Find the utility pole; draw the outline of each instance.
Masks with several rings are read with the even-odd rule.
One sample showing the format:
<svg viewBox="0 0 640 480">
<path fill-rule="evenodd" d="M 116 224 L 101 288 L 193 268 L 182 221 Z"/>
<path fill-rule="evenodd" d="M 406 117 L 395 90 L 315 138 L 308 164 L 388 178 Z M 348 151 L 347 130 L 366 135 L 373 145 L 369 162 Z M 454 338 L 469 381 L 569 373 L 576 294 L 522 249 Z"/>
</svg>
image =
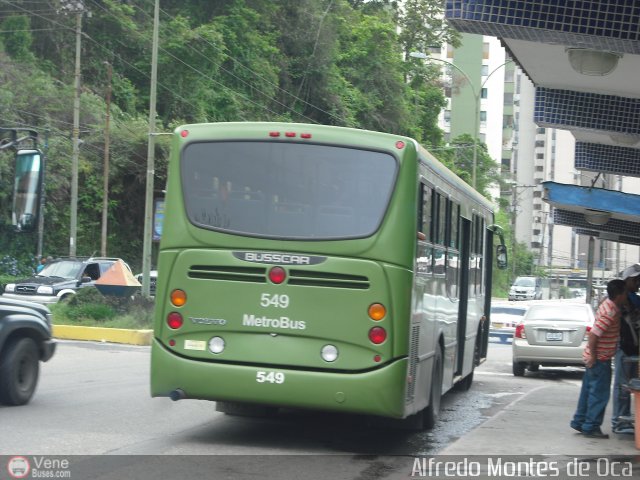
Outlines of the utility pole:
<svg viewBox="0 0 640 480">
<path fill-rule="evenodd" d="M 84 3 L 80 0 L 62 0 L 62 10 L 66 13 L 71 13 L 76 15 L 76 40 L 75 71 L 74 75 L 75 83 L 74 90 L 73 125 L 72 140 L 73 144 L 72 161 L 71 198 L 69 251 L 69 255 L 75 258 L 77 247 L 77 221 L 78 199 L 79 141 L 79 127 L 81 70 L 80 66 L 81 58 L 81 37 L 82 17 L 85 11 Z"/>
<path fill-rule="evenodd" d="M 146 182 L 146 190 L 143 245 L 143 278 L 141 294 L 145 297 L 150 297 L 150 282 L 152 235 L 153 202 L 154 184 L 154 166 L 155 144 L 156 100 L 158 47 L 159 25 L 159 0 L 155 0 L 154 13 L 154 21 L 152 51 L 152 64 L 150 94 L 149 119 L 148 152 L 148 156 Z"/>
<path fill-rule="evenodd" d="M 102 220 L 101 243 L 101 255 L 106 258 L 107 254 L 107 233 L 108 211 L 109 181 L 109 159 L 110 137 L 109 124 L 110 126 L 110 112 L 111 92 L 112 70 L 112 65 L 107 61 L 105 61 L 107 69 L 106 111 L 105 132 L 104 160 L 103 171 L 103 197 Z"/>
</svg>

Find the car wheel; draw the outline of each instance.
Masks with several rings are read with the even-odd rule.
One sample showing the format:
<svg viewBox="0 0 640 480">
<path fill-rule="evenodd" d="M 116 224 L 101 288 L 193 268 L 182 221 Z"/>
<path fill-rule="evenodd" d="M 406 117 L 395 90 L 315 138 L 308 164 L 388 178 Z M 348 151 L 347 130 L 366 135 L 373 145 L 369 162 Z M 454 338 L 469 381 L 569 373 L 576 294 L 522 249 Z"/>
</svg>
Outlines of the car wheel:
<svg viewBox="0 0 640 480">
<path fill-rule="evenodd" d="M 434 427 L 439 415 L 442 393 L 442 353 L 439 347 L 438 347 L 435 354 L 432 373 L 429 405 L 424 409 L 424 426 L 426 429 L 430 429 Z"/>
<path fill-rule="evenodd" d="M 525 375 L 526 363 L 520 362 L 515 362 L 514 360 L 513 365 L 513 375 L 516 376 L 523 376 Z"/>
<path fill-rule="evenodd" d="M 38 349 L 35 341 L 30 338 L 25 337 L 16 339 L 10 342 L 1 356 L 0 361 L 0 402 L 9 405 L 22 405 L 28 403 L 34 393 L 37 384 L 39 372 L 39 358 Z"/>
</svg>

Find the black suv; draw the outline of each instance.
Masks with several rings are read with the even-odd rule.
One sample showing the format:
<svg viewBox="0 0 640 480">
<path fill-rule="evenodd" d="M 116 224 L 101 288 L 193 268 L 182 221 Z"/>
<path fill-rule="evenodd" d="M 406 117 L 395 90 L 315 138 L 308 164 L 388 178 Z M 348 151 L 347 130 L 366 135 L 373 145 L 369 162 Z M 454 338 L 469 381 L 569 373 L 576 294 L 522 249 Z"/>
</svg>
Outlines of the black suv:
<svg viewBox="0 0 640 480">
<path fill-rule="evenodd" d="M 0 297 L 0 403 L 8 405 L 22 405 L 27 403 L 33 395 L 38 381 L 40 361 L 47 361 L 53 356 L 56 344 L 52 339 L 51 328 L 51 315 L 49 309 L 45 306 L 30 302 L 8 299 Z"/>
<path fill-rule="evenodd" d="M 91 287 L 119 258 L 92 257 L 83 259 L 79 258 L 61 258 L 51 261 L 37 274 L 33 277 L 20 280 L 6 285 L 4 290 L 3 297 L 36 302 L 42 304 L 53 304 L 69 296 L 74 295 L 79 288 Z"/>
</svg>

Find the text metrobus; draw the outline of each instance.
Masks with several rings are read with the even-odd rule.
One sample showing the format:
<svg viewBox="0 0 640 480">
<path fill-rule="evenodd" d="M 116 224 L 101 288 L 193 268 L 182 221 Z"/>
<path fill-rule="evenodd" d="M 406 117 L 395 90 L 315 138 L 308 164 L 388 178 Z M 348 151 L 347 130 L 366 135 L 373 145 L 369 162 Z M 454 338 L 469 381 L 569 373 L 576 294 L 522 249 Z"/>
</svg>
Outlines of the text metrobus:
<svg viewBox="0 0 640 480">
<path fill-rule="evenodd" d="M 229 413 L 260 407 L 296 407 L 357 413 L 401 419 L 419 428 L 432 426 L 439 410 L 441 395 L 453 387 L 469 388 L 475 368 L 487 354 L 488 322 L 481 319 L 489 311 L 493 233 L 493 206 L 410 138 L 376 132 L 329 126 L 276 123 L 187 124 L 175 130 L 170 165 L 162 240 L 160 244 L 151 373 L 151 395 L 215 400 L 219 410 Z"/>
</svg>

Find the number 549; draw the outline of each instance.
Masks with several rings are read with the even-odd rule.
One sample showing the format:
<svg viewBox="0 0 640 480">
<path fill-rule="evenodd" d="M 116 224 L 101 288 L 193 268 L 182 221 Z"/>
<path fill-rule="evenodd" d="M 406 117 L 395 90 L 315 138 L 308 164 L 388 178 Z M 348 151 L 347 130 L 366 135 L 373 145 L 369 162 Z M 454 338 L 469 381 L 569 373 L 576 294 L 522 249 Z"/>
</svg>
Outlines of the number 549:
<svg viewBox="0 0 640 480">
<path fill-rule="evenodd" d="M 266 307 L 271 306 L 279 308 L 287 308 L 289 305 L 289 299 L 288 295 L 284 294 L 275 294 L 261 293 L 260 304 L 262 307 Z"/>
<path fill-rule="evenodd" d="M 256 375 L 256 381 L 259 383 L 271 383 L 280 384 L 284 383 L 285 379 L 285 374 L 281 372 L 274 372 L 258 371 Z"/>
</svg>

